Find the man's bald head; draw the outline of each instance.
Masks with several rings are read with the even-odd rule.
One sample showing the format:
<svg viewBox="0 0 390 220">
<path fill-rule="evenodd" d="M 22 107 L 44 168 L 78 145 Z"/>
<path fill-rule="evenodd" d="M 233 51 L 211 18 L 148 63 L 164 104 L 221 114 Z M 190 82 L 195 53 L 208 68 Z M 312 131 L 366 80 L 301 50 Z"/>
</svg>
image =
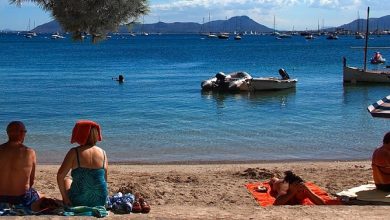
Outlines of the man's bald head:
<svg viewBox="0 0 390 220">
<path fill-rule="evenodd" d="M 9 141 L 19 141 L 23 142 L 24 140 L 25 133 L 27 132 L 25 127 L 23 123 L 20 121 L 13 121 L 9 123 L 7 127 L 7 132 L 9 139 Z"/>
</svg>

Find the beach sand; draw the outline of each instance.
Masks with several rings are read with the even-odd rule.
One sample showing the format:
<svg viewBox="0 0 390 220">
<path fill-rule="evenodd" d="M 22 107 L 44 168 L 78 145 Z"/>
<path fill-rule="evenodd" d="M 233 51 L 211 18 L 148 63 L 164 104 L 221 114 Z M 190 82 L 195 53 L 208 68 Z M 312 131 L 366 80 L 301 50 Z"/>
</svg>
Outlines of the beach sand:
<svg viewBox="0 0 390 220">
<path fill-rule="evenodd" d="M 115 164 L 109 166 L 108 179 L 110 195 L 119 191 L 124 192 L 140 192 L 151 206 L 150 214 L 109 215 L 108 219 L 242 219 L 367 219 L 389 219 L 390 206 L 372 205 L 311 206 L 284 206 L 260 207 L 244 186 L 247 183 L 269 179 L 273 173 L 281 173 L 286 170 L 292 170 L 307 181 L 312 181 L 331 194 L 372 181 L 370 161 L 318 162 L 304 161 L 306 162 L 268 162 L 227 164 L 229 163 L 211 164 L 182 164 L 166 165 L 162 164 L 148 165 L 127 165 Z M 36 173 L 35 188 L 50 198 L 61 198 L 56 182 L 56 175 L 59 165 L 38 165 Z M 63 218 L 58 216 L 42 216 L 37 218 Z"/>
</svg>

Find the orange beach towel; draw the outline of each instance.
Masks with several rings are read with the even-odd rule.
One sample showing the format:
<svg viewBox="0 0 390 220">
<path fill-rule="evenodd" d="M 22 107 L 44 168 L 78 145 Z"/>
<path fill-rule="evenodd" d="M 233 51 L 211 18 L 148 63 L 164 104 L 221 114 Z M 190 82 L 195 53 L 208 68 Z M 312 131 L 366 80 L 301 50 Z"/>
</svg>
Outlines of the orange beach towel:
<svg viewBox="0 0 390 220">
<path fill-rule="evenodd" d="M 268 206 L 273 205 L 275 199 L 274 197 L 270 195 L 270 187 L 268 182 L 264 182 L 262 183 L 259 182 L 255 183 L 249 183 L 245 185 L 248 190 L 256 200 L 259 204 L 261 206 Z M 313 183 L 310 182 L 306 182 L 305 185 L 317 195 L 319 196 L 325 201 L 326 205 L 339 205 L 342 203 L 336 199 L 332 199 L 327 193 L 318 186 Z M 267 193 L 257 192 L 256 189 L 261 184 L 267 188 Z M 305 199 L 301 205 L 314 205 L 309 199 Z"/>
</svg>

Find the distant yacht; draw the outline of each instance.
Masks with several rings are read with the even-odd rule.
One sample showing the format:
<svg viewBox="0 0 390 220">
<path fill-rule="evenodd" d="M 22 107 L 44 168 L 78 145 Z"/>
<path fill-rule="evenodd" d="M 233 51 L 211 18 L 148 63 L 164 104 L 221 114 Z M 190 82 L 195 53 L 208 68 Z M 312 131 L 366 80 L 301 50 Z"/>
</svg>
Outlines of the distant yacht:
<svg viewBox="0 0 390 220">
<path fill-rule="evenodd" d="M 229 33 L 221 33 L 216 36 L 220 39 L 228 39 L 229 37 Z"/>
<path fill-rule="evenodd" d="M 355 39 L 365 39 L 364 35 L 361 33 L 360 32 L 360 19 L 359 10 L 358 13 L 357 26 L 357 30 L 355 35 Z"/>
<path fill-rule="evenodd" d="M 51 39 L 62 39 L 66 38 L 58 33 L 60 32 L 57 32 L 51 35 Z"/>
<path fill-rule="evenodd" d="M 329 34 L 327 37 L 328 40 L 337 40 L 338 38 L 339 37 L 335 34 Z"/>
<path fill-rule="evenodd" d="M 25 35 L 26 38 L 32 38 L 37 36 L 37 33 L 32 31 L 28 31 Z"/>
<path fill-rule="evenodd" d="M 209 38 L 218 38 L 218 36 L 216 34 L 210 33 L 206 36 Z"/>
<path fill-rule="evenodd" d="M 314 38 L 315 37 L 311 34 L 308 35 L 307 36 L 306 34 L 305 39 L 309 40 L 313 40 Z"/>
<path fill-rule="evenodd" d="M 356 33 L 355 38 L 356 39 L 365 39 L 364 35 L 361 33 Z"/>
<path fill-rule="evenodd" d="M 279 34 L 279 37 L 282 38 L 291 38 L 292 36 L 293 35 L 285 34 Z"/>
<path fill-rule="evenodd" d="M 37 33 L 31 30 L 30 25 L 30 18 L 29 21 L 28 28 L 27 28 L 28 30 L 24 36 L 27 38 L 32 38 L 37 36 Z M 35 27 L 35 21 L 34 23 L 34 29 Z"/>
</svg>

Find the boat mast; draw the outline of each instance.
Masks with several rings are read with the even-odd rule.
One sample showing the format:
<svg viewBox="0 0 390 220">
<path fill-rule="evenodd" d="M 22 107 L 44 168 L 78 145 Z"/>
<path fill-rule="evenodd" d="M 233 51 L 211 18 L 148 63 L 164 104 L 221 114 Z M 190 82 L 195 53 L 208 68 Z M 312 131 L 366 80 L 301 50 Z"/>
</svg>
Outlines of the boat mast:
<svg viewBox="0 0 390 220">
<path fill-rule="evenodd" d="M 360 17 L 359 12 L 358 10 L 358 14 L 357 27 L 357 35 L 360 34 Z"/>
<path fill-rule="evenodd" d="M 276 23 L 275 18 L 275 14 L 274 16 L 273 23 L 273 27 L 274 31 L 273 29 L 273 35 L 277 34 L 276 33 L 275 24 Z"/>
<path fill-rule="evenodd" d="M 369 33 L 369 8 L 370 10 L 369 6 L 367 9 L 367 16 L 366 27 L 366 31 L 364 53 L 364 66 L 363 70 L 366 71 L 367 67 L 367 52 Z"/>
</svg>

